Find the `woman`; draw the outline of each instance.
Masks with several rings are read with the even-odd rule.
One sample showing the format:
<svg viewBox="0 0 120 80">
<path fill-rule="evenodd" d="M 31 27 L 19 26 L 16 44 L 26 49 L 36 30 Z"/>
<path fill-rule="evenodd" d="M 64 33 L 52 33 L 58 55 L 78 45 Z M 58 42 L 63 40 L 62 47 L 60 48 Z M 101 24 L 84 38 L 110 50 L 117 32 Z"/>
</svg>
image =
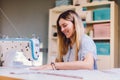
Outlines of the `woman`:
<svg viewBox="0 0 120 80">
<path fill-rule="evenodd" d="M 71 70 L 86 69 L 90 70 L 95 69 L 97 69 L 96 60 L 96 55 L 97 57 L 96 51 L 96 47 L 93 41 L 90 37 L 85 34 L 83 24 L 80 17 L 78 15 L 75 11 L 71 10 L 68 10 L 64 12 L 58 17 L 57 23 L 58 39 L 58 43 L 59 51 L 58 51 L 59 53 L 55 63 L 51 62 L 53 63 L 45 65 L 41 66 L 32 68 L 35 69 L 48 69 Z"/>
</svg>

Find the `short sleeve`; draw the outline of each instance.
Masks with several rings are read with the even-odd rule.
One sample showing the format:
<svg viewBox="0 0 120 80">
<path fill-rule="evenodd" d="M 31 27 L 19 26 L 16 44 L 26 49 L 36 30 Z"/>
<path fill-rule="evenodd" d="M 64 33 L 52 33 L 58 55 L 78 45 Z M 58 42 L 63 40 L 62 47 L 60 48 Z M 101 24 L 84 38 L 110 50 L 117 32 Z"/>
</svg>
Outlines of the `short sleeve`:
<svg viewBox="0 0 120 80">
<path fill-rule="evenodd" d="M 85 55 L 89 53 L 92 53 L 95 60 L 97 59 L 96 48 L 96 46 L 93 40 L 91 39 L 93 38 L 88 37 L 90 36 L 85 35 L 83 36 L 82 37 L 81 47 L 79 53 L 80 56 L 79 57 L 81 61 L 83 57 L 84 58 Z"/>
</svg>

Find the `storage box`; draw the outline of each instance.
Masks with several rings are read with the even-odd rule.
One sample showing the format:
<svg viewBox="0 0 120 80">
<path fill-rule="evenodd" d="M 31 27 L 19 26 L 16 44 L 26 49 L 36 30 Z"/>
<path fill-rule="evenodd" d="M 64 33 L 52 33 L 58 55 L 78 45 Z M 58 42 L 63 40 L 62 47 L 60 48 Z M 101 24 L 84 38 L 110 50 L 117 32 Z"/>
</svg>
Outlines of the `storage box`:
<svg viewBox="0 0 120 80">
<path fill-rule="evenodd" d="M 55 0 L 55 6 L 68 5 L 72 5 L 72 0 Z"/>
<path fill-rule="evenodd" d="M 110 8 L 99 8 L 101 9 L 97 9 L 93 10 L 93 19 L 94 21 L 99 20 L 110 20 Z"/>
<path fill-rule="evenodd" d="M 95 42 L 97 49 L 97 55 L 110 55 L 110 43 L 108 42 Z"/>
<path fill-rule="evenodd" d="M 73 0 L 73 5 L 77 6 L 89 3 L 91 1 L 89 0 Z"/>
<path fill-rule="evenodd" d="M 99 24 L 95 24 L 93 25 L 94 33 L 94 37 L 97 38 L 104 37 L 108 37 L 106 38 L 110 37 L 110 23 L 101 23 Z"/>
</svg>

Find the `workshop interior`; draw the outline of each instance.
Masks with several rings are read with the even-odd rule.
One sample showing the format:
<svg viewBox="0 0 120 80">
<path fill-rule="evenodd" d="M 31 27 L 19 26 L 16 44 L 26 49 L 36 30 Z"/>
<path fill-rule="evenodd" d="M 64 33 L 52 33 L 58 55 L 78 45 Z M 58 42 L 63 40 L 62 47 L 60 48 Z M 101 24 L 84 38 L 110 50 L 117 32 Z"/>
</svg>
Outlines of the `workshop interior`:
<svg viewBox="0 0 120 80">
<path fill-rule="evenodd" d="M 84 80 L 120 80 L 120 27 L 120 0 L 0 0 L 0 80 L 40 80 L 38 79 L 45 80 L 62 80 L 60 79 L 67 80 L 77 80 L 75 79 Z M 85 33 L 92 38 L 96 45 L 97 51 L 97 55 L 98 59 L 97 60 L 98 70 L 93 71 L 87 70 L 62 70 L 34 71 L 28 70 L 29 67 L 40 66 L 46 64 L 50 64 L 51 62 L 55 62 L 55 60 L 58 54 L 58 50 L 57 43 L 58 41 L 57 36 L 57 27 L 56 22 L 59 15 L 66 10 L 73 10 L 79 14 L 79 15 L 82 19 L 85 30 Z M 70 74 L 72 73 L 76 74 L 74 75 Z"/>
</svg>

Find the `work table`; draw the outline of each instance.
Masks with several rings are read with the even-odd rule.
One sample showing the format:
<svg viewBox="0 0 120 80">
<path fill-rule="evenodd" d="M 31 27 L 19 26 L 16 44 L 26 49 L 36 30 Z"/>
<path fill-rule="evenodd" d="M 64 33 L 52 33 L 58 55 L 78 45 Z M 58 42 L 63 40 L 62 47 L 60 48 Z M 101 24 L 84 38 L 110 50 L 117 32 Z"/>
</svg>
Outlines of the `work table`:
<svg viewBox="0 0 120 80">
<path fill-rule="evenodd" d="M 109 70 L 102 70 L 104 71 L 96 70 L 31 70 L 28 68 L 16 68 L 4 67 L 0 67 L 0 80 L 120 80 L 120 68 L 117 68 Z"/>
</svg>

